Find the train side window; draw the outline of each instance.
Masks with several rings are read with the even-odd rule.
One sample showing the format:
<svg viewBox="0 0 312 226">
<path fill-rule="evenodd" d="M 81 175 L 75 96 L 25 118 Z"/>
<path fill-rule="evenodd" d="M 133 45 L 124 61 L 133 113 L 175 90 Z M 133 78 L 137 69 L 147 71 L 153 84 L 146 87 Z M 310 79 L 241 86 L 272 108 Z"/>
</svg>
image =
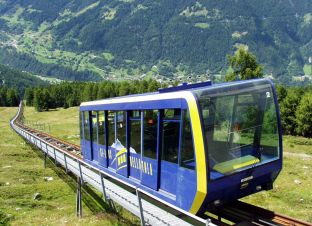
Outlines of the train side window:
<svg viewBox="0 0 312 226">
<path fill-rule="evenodd" d="M 140 154 L 141 152 L 141 112 L 139 111 L 130 111 L 130 152 L 135 152 L 136 154 Z"/>
<path fill-rule="evenodd" d="M 180 120 L 181 116 L 181 109 L 165 109 L 164 112 L 164 120 Z"/>
<path fill-rule="evenodd" d="M 100 111 L 99 113 L 98 111 L 98 144 L 103 145 L 105 145 L 105 116 L 104 111 Z"/>
<path fill-rule="evenodd" d="M 123 146 L 126 147 L 126 111 L 118 111 L 116 115 L 117 116 L 116 121 L 117 122 L 116 127 L 117 131 L 116 132 L 116 137 Z"/>
<path fill-rule="evenodd" d="M 185 110 L 183 112 L 183 123 L 182 132 L 181 149 L 180 166 L 190 169 L 195 169 L 196 164 L 195 160 L 194 151 L 193 139 L 190 121 L 189 111 Z"/>
<path fill-rule="evenodd" d="M 79 113 L 79 121 L 80 135 L 80 140 L 84 139 L 83 138 L 83 131 L 84 127 L 83 122 L 83 113 L 81 110 Z"/>
<path fill-rule="evenodd" d="M 138 110 L 133 110 L 129 112 L 129 115 L 131 119 L 140 119 L 141 116 L 141 112 Z"/>
<path fill-rule="evenodd" d="M 108 135 L 107 133 L 108 137 L 108 146 L 112 146 L 115 142 L 115 112 L 113 111 L 108 111 Z"/>
<path fill-rule="evenodd" d="M 165 109 L 164 112 L 163 122 L 162 129 L 162 160 L 178 164 L 179 143 L 180 139 L 180 128 L 181 110 L 179 109 Z"/>
<path fill-rule="evenodd" d="M 90 141 L 90 126 L 89 121 L 90 117 L 89 115 L 89 111 L 84 111 L 84 123 L 83 121 L 84 127 L 84 139 L 88 141 Z"/>
<path fill-rule="evenodd" d="M 97 113 L 96 111 L 92 111 L 91 114 L 92 135 L 92 142 L 97 142 Z"/>
<path fill-rule="evenodd" d="M 157 149 L 157 133 L 158 119 L 157 121 L 158 115 L 158 111 L 156 110 L 147 110 L 145 111 L 144 112 L 144 120 L 143 118 L 144 125 L 144 129 L 143 136 L 144 136 L 143 140 L 144 144 L 144 148 L 143 153 L 145 157 L 150 157 L 148 158 L 156 159 Z"/>
</svg>

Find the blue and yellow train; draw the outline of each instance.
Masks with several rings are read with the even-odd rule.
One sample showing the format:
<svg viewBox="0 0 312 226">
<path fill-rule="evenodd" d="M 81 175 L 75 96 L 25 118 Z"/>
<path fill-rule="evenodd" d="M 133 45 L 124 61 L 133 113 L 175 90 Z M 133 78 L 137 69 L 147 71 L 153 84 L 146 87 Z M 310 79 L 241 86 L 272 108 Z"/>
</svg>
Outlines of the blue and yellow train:
<svg viewBox="0 0 312 226">
<path fill-rule="evenodd" d="M 279 111 L 276 95 L 272 81 L 265 79 L 252 80 L 212 85 L 207 82 L 162 89 L 158 92 L 107 99 L 82 103 L 80 107 L 81 143 L 84 160 L 106 172 L 113 175 L 126 182 L 132 184 L 169 203 L 195 214 L 202 214 L 208 209 L 262 190 L 271 189 L 273 182 L 281 170 L 282 166 L 282 138 Z"/>
</svg>

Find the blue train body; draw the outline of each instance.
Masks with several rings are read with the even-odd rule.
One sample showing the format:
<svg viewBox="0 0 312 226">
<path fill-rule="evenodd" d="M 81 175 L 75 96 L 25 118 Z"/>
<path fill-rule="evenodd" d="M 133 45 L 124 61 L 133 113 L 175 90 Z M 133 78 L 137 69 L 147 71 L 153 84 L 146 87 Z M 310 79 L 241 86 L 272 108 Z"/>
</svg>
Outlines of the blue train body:
<svg viewBox="0 0 312 226">
<path fill-rule="evenodd" d="M 200 214 L 213 207 L 254 193 L 266 189 L 271 189 L 273 182 L 282 168 L 282 148 L 281 129 L 277 99 L 273 84 L 269 80 L 263 79 L 253 80 L 213 85 L 206 83 L 190 85 L 160 90 L 159 92 L 82 103 L 80 109 L 81 145 L 85 161 L 113 175 L 126 182 L 136 186 L 163 200 L 195 214 Z"/>
</svg>

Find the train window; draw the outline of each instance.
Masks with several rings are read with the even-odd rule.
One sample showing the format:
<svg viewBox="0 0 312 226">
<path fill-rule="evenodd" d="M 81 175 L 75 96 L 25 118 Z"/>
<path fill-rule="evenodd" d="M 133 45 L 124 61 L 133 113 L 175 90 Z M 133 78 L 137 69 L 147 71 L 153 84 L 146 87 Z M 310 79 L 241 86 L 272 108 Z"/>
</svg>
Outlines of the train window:
<svg viewBox="0 0 312 226">
<path fill-rule="evenodd" d="M 279 154 L 278 149 L 279 136 L 277 131 L 278 131 L 277 125 L 276 120 L 277 122 L 276 109 L 273 100 L 273 99 L 266 101 L 265 106 L 265 113 L 263 119 L 263 125 L 261 133 L 261 139 L 260 143 L 261 149 L 261 157 L 263 161 L 269 161 L 270 159 L 277 158 Z M 271 95 L 273 96 L 272 92 Z"/>
<path fill-rule="evenodd" d="M 113 111 L 108 111 L 108 144 L 106 145 L 111 146 L 115 143 L 115 112 Z"/>
<path fill-rule="evenodd" d="M 141 117 L 135 119 L 133 118 L 130 119 L 130 152 L 134 152 L 138 154 L 142 153 L 141 152 Z M 139 110 L 138 112 L 140 113 Z"/>
<path fill-rule="evenodd" d="M 80 111 L 79 116 L 79 122 L 80 134 L 80 138 L 82 141 L 83 137 L 83 128 L 84 130 L 83 126 L 84 126 L 82 122 L 83 122 L 83 113 L 84 112 Z"/>
<path fill-rule="evenodd" d="M 118 111 L 116 115 L 117 116 L 116 120 L 117 119 L 116 129 L 117 129 L 116 133 L 116 137 L 123 146 L 126 147 L 126 111 Z"/>
<path fill-rule="evenodd" d="M 89 120 L 90 116 L 89 115 L 89 111 L 84 111 L 84 123 L 83 121 L 84 125 L 84 139 L 88 141 L 90 141 L 90 129 Z"/>
<path fill-rule="evenodd" d="M 144 138 L 144 150 L 143 152 L 145 157 L 156 159 L 157 149 L 157 137 L 158 115 L 158 111 L 156 110 L 148 110 L 144 111 L 144 130 L 143 134 Z"/>
<path fill-rule="evenodd" d="M 181 109 L 165 109 L 164 112 L 164 120 L 180 120 L 181 116 Z"/>
<path fill-rule="evenodd" d="M 182 133 L 181 150 L 180 165 L 183 167 L 190 169 L 195 169 L 195 165 L 194 150 L 192 133 L 189 114 L 187 110 L 184 110 L 183 113 L 183 128 Z"/>
<path fill-rule="evenodd" d="M 98 144 L 103 145 L 105 145 L 105 116 L 104 111 L 100 111 L 99 113 L 98 111 Z"/>
<path fill-rule="evenodd" d="M 174 163 L 178 163 L 179 144 L 180 132 L 180 126 L 181 110 L 179 109 L 166 109 L 164 112 L 163 122 L 162 129 L 162 160 L 168 161 Z"/>
<path fill-rule="evenodd" d="M 241 84 L 225 87 L 218 87 L 214 89 L 200 90 L 195 92 L 198 98 L 202 113 L 204 128 L 204 134 L 207 142 L 208 154 L 211 170 L 211 178 L 214 179 L 224 175 L 270 161 L 278 159 L 278 144 L 279 136 L 277 128 L 278 123 L 276 113 L 276 108 L 272 92 L 272 88 L 270 84 L 263 84 L 251 83 L 249 84 Z"/>
<path fill-rule="evenodd" d="M 138 110 L 134 110 L 130 111 L 129 115 L 130 113 L 130 118 L 136 119 L 140 119 L 141 115 L 141 112 Z"/>
<path fill-rule="evenodd" d="M 97 113 L 96 111 L 92 111 L 91 113 L 92 127 L 92 142 L 97 142 Z"/>
</svg>

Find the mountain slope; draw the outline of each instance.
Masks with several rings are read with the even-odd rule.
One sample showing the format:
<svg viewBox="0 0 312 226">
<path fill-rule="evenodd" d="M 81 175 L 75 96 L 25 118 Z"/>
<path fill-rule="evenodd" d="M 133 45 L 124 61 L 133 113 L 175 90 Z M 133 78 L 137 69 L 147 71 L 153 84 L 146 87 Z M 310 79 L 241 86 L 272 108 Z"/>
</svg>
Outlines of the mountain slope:
<svg viewBox="0 0 312 226">
<path fill-rule="evenodd" d="M 52 2 L 47 0 L 36 1 L 2 0 L 0 4 L 0 29 L 1 53 L 12 52 L 8 58 L 0 56 L 0 61 L 21 68 L 25 68 L 49 76 L 74 80 L 97 80 L 114 75 L 120 77 L 127 75 L 138 75 L 142 73 L 159 74 L 168 76 L 191 73 L 204 74 L 209 70 L 214 73 L 226 70 L 227 66 L 226 55 L 233 53 L 238 45 L 247 45 L 263 65 L 266 73 L 272 72 L 277 77 L 289 76 L 303 74 L 303 67 L 308 64 L 308 59 L 312 54 L 312 2 L 308 0 L 264 0 L 260 2 L 255 0 L 203 0 L 195 1 L 179 0 L 175 1 L 131 0 L 57 0 Z"/>
<path fill-rule="evenodd" d="M 48 85 L 48 83 L 27 73 L 14 70 L 6 66 L 0 64 L 0 86 L 5 86 L 11 88 L 17 88 L 20 94 L 24 94 L 23 93 L 26 87 L 40 86 L 47 85 Z"/>
</svg>

